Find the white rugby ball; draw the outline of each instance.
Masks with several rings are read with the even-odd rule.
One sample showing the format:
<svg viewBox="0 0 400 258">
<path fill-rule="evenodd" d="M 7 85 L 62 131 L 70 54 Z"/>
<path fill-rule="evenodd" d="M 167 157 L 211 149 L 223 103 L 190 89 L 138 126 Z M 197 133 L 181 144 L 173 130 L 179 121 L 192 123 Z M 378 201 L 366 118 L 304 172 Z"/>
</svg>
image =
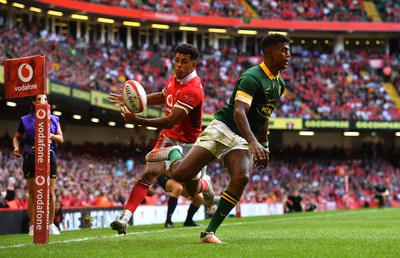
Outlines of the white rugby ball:
<svg viewBox="0 0 400 258">
<path fill-rule="evenodd" d="M 142 85 L 138 82 L 134 80 L 128 80 L 123 84 L 122 88 L 122 92 L 124 100 L 125 106 L 131 111 L 135 113 L 139 113 L 143 111 L 145 108 L 147 104 L 147 98 L 146 93 Z"/>
</svg>

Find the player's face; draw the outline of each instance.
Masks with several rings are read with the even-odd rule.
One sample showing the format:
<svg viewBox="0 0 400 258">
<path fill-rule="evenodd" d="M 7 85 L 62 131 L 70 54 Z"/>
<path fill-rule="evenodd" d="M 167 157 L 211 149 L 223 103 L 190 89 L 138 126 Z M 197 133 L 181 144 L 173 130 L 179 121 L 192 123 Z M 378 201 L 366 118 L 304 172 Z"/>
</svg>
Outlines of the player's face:
<svg viewBox="0 0 400 258">
<path fill-rule="evenodd" d="M 290 56 L 290 53 L 289 44 L 283 42 L 278 44 L 273 48 L 272 55 L 275 68 L 276 67 L 278 71 L 283 70 L 287 68 Z"/>
<path fill-rule="evenodd" d="M 186 54 L 176 53 L 174 60 L 174 65 L 175 73 L 178 79 L 182 79 L 186 77 L 187 75 L 191 73 L 196 66 L 196 64 L 195 60 L 191 59 L 189 54 Z"/>
</svg>

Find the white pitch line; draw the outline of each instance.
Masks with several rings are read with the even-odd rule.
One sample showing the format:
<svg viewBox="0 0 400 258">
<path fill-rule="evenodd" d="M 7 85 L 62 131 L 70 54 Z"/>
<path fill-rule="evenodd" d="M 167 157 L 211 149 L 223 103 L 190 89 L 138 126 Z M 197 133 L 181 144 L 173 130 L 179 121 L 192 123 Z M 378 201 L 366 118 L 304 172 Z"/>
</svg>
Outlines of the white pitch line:
<svg viewBox="0 0 400 258">
<path fill-rule="evenodd" d="M 351 214 L 359 212 L 355 211 L 346 211 L 348 212 L 343 212 L 327 214 L 321 214 L 313 216 L 296 217 L 290 218 L 284 217 L 276 219 L 262 221 L 265 222 L 269 222 L 295 220 L 303 220 L 319 218 L 339 216 Z M 111 238 L 120 237 L 124 237 L 124 235 L 111 235 L 107 236 L 88 237 L 68 240 L 49 242 L 49 244 L 60 244 L 76 242 L 91 241 L 91 240 Z M 129 232 L 125 235 L 149 234 L 147 233 L 160 233 L 170 231 L 165 229 L 159 230 L 146 231 L 136 232 Z M 32 242 L 28 244 L 18 244 L 6 246 L 0 246 L 0 249 L 17 248 L 29 246 L 34 245 Z M 259 221 L 252 222 L 238 222 L 227 224 L 223 224 L 220 226 L 237 226 L 245 224 L 254 223 L 259 223 Z M 177 228 L 173 230 L 189 230 L 194 228 Z M 378 210 L 372 209 L 367 212 L 378 212 Z M 389 211 L 394 209 L 386 209 L 385 212 Z"/>
</svg>

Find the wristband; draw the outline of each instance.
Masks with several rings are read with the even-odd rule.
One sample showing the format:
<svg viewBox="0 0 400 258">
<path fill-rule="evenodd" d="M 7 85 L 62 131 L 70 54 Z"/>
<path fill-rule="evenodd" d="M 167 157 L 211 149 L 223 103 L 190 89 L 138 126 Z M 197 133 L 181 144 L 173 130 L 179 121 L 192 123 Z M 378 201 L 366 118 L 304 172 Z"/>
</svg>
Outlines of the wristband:
<svg viewBox="0 0 400 258">
<path fill-rule="evenodd" d="M 269 150 L 269 142 L 267 141 L 265 142 L 261 142 L 260 144 L 267 150 Z"/>
</svg>

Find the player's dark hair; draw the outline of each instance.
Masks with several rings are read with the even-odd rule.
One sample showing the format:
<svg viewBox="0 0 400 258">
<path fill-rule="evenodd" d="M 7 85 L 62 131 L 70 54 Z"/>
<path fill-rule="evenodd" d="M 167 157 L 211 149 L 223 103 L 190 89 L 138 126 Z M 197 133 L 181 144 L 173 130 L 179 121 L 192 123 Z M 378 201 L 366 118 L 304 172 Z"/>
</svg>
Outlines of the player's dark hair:
<svg viewBox="0 0 400 258">
<path fill-rule="evenodd" d="M 190 55 L 191 59 L 192 59 L 196 60 L 199 56 L 200 54 L 197 48 L 190 44 L 181 44 L 175 48 L 175 55 L 178 53 L 188 55 L 186 54 Z"/>
<path fill-rule="evenodd" d="M 263 51 L 263 52 L 270 47 L 282 42 L 285 43 L 289 44 L 290 42 L 290 41 L 289 37 L 277 33 L 273 33 L 266 36 L 261 40 L 261 48 Z"/>
</svg>

